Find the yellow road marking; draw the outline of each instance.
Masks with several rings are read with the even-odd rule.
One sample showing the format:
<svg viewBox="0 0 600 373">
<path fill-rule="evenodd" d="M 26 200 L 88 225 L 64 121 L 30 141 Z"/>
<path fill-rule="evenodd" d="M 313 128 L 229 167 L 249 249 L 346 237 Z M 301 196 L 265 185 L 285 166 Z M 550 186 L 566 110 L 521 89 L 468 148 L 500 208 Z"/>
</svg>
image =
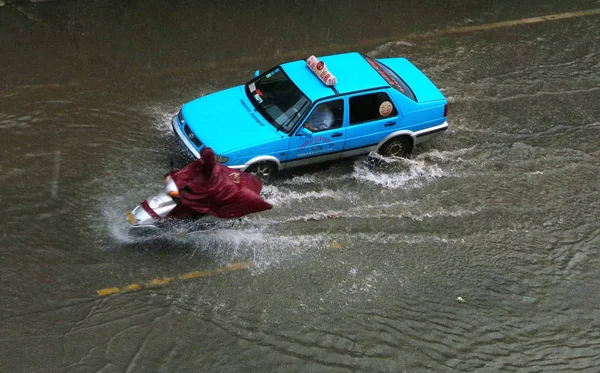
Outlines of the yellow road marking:
<svg viewBox="0 0 600 373">
<path fill-rule="evenodd" d="M 242 262 L 238 263 L 234 263 L 211 271 L 194 271 L 179 275 L 175 277 L 166 277 L 153 279 L 145 283 L 139 284 L 131 284 L 121 287 L 114 287 L 101 289 L 96 291 L 98 296 L 106 296 L 119 293 L 130 292 L 141 290 L 147 288 L 161 286 L 179 280 L 188 280 L 198 278 L 208 277 L 215 273 L 220 273 L 237 271 L 252 267 L 256 264 L 253 262 Z"/>
<path fill-rule="evenodd" d="M 365 48 L 384 44 L 390 42 L 402 40 L 421 39 L 431 38 L 441 36 L 496 29 L 508 27 L 574 18 L 587 16 L 600 15 L 600 9 L 592 9 L 583 11 L 570 12 L 527 18 L 476 25 L 464 26 L 451 28 L 444 30 L 432 32 L 417 33 L 381 38 L 368 39 L 348 44 L 331 44 L 320 47 L 313 47 L 309 50 L 296 50 L 278 54 L 278 59 L 283 60 L 292 60 L 308 54 L 315 54 L 332 53 L 335 51 L 344 51 L 355 50 L 360 47 Z M 193 67 L 169 68 L 156 71 L 149 73 L 150 76 L 157 76 L 174 74 L 218 68 L 222 70 L 245 64 L 256 64 L 264 61 L 264 57 L 254 56 L 245 56 L 236 59 L 218 62 L 207 62 L 202 64 L 202 67 L 197 68 Z"/>
<path fill-rule="evenodd" d="M 600 15 L 600 9 L 592 9 L 592 10 L 572 12 L 536 17 L 526 18 L 522 19 L 498 22 L 486 24 L 458 27 L 429 34 L 424 35 L 426 36 L 437 36 L 441 35 L 463 33 L 495 29 L 527 24 L 532 24 L 565 19 L 596 15 Z"/>
<path fill-rule="evenodd" d="M 123 289 L 123 291 L 134 291 L 138 290 L 142 288 L 141 285 L 137 284 L 132 284 L 125 286 Z"/>
<path fill-rule="evenodd" d="M 168 283 L 175 279 L 171 277 L 169 278 L 164 278 L 154 279 L 148 282 L 148 285 L 163 285 Z"/>
<path fill-rule="evenodd" d="M 96 291 L 99 296 L 106 296 L 112 294 L 117 293 L 121 291 L 118 287 L 111 287 L 113 288 L 107 288 Z"/>
<path fill-rule="evenodd" d="M 248 268 L 254 265 L 254 263 L 252 262 L 239 262 L 241 263 L 236 263 L 217 269 L 216 272 L 226 272 L 242 270 L 243 269 Z"/>
<path fill-rule="evenodd" d="M 193 271 L 195 272 L 191 272 L 181 275 L 179 275 L 178 278 L 183 280 L 188 279 L 198 278 L 203 277 L 207 277 L 211 275 L 211 272 L 207 271 Z"/>
<path fill-rule="evenodd" d="M 391 37 L 369 39 L 348 44 L 331 44 L 321 47 L 313 47 L 309 50 L 297 50 L 284 53 L 278 54 L 278 59 L 283 60 L 290 60 L 305 56 L 310 53 L 316 55 L 338 51 L 344 51 L 355 50 L 360 47 L 365 48 L 401 40 L 422 39 L 448 35 L 488 30 L 559 20 L 589 16 L 600 15 L 600 9 L 591 9 L 589 10 L 570 12 L 513 20 L 490 23 L 486 24 L 457 27 L 434 32 L 426 32 L 417 34 L 399 35 Z M 189 73 L 214 69 L 218 67 L 220 71 L 231 70 L 237 70 L 239 65 L 248 64 L 258 64 L 264 62 L 264 57 L 250 56 L 245 56 L 232 60 L 217 62 L 208 62 L 202 63 L 202 67 L 181 67 L 167 68 L 150 72 L 142 75 L 155 77 L 168 75 Z M 22 89 L 62 88 L 66 85 L 58 84 L 42 84 L 40 85 L 24 85 L 15 87 Z M 77 83 L 71 83 L 67 85 L 79 84 Z"/>
</svg>

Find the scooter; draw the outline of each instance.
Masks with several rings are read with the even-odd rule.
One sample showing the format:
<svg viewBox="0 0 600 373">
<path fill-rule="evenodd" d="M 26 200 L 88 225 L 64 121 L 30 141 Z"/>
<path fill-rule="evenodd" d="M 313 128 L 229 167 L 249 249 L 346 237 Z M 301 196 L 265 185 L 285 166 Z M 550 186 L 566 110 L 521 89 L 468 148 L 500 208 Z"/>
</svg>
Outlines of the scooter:
<svg viewBox="0 0 600 373">
<path fill-rule="evenodd" d="M 265 201 L 260 195 L 263 183 L 253 175 L 221 165 L 216 160 L 214 152 L 209 148 L 202 148 L 201 157 L 180 170 L 168 173 L 164 179 L 163 190 L 157 194 L 145 200 L 128 214 L 128 220 L 132 228 L 131 232 L 141 233 L 174 226 L 191 225 L 189 229 L 200 230 L 206 230 L 231 225 L 242 216 L 271 209 L 272 205 Z"/>
<path fill-rule="evenodd" d="M 167 175 L 164 180 L 163 185 L 163 189 L 155 195 L 146 199 L 127 214 L 127 219 L 130 225 L 130 233 L 135 236 L 139 235 L 144 236 L 151 234 L 155 234 L 170 229 L 177 229 L 187 231 L 202 231 L 230 227 L 240 219 L 221 219 L 213 216 L 196 213 L 181 206 L 181 200 L 179 190 L 175 182 L 171 176 Z"/>
</svg>

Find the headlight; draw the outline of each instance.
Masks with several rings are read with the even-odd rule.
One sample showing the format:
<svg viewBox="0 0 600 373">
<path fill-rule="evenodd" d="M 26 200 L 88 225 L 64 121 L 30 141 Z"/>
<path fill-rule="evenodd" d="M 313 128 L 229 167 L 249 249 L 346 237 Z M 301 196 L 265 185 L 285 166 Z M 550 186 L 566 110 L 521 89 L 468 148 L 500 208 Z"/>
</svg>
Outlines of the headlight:
<svg viewBox="0 0 600 373">
<path fill-rule="evenodd" d="M 129 224 L 135 225 L 137 224 L 137 220 L 133 214 L 132 212 L 129 212 L 127 216 L 128 220 L 131 223 Z"/>
<path fill-rule="evenodd" d="M 168 195 L 172 197 L 179 197 L 179 191 L 174 181 L 171 177 L 170 175 L 167 175 L 164 181 L 164 188 Z"/>
<path fill-rule="evenodd" d="M 222 164 L 227 163 L 229 158 L 226 156 L 222 156 L 220 155 L 216 157 L 217 161 L 218 162 Z"/>
</svg>

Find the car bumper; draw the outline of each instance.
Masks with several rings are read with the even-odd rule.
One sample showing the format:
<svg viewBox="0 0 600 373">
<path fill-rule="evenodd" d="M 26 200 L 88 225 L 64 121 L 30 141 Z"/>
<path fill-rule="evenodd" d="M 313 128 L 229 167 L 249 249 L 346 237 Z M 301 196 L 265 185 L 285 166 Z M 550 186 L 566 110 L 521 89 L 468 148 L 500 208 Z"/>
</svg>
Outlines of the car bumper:
<svg viewBox="0 0 600 373">
<path fill-rule="evenodd" d="M 447 120 L 443 124 L 432 127 L 418 131 L 414 132 L 412 136 L 414 140 L 414 145 L 426 142 L 432 139 L 441 135 L 447 130 L 449 126 Z"/>
<path fill-rule="evenodd" d="M 236 165 L 226 166 L 229 168 L 238 170 L 243 171 L 249 166 L 245 164 L 242 165 Z"/>
</svg>

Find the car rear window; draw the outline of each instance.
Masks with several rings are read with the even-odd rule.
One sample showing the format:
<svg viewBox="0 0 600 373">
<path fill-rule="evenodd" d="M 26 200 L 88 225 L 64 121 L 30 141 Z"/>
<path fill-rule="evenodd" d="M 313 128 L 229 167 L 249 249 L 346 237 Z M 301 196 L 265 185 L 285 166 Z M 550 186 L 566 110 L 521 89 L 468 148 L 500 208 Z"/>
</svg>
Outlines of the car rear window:
<svg viewBox="0 0 600 373">
<path fill-rule="evenodd" d="M 363 56 L 366 60 L 384 79 L 389 85 L 400 92 L 414 101 L 416 101 L 416 97 L 410 88 L 399 76 L 386 66 L 380 62 L 374 59 L 364 55 Z"/>
<path fill-rule="evenodd" d="M 350 125 L 358 124 L 375 120 L 385 119 L 387 117 L 396 117 L 399 113 L 392 103 L 388 95 L 384 92 L 375 92 L 377 93 L 372 93 L 350 97 L 349 101 L 350 107 Z"/>
</svg>

